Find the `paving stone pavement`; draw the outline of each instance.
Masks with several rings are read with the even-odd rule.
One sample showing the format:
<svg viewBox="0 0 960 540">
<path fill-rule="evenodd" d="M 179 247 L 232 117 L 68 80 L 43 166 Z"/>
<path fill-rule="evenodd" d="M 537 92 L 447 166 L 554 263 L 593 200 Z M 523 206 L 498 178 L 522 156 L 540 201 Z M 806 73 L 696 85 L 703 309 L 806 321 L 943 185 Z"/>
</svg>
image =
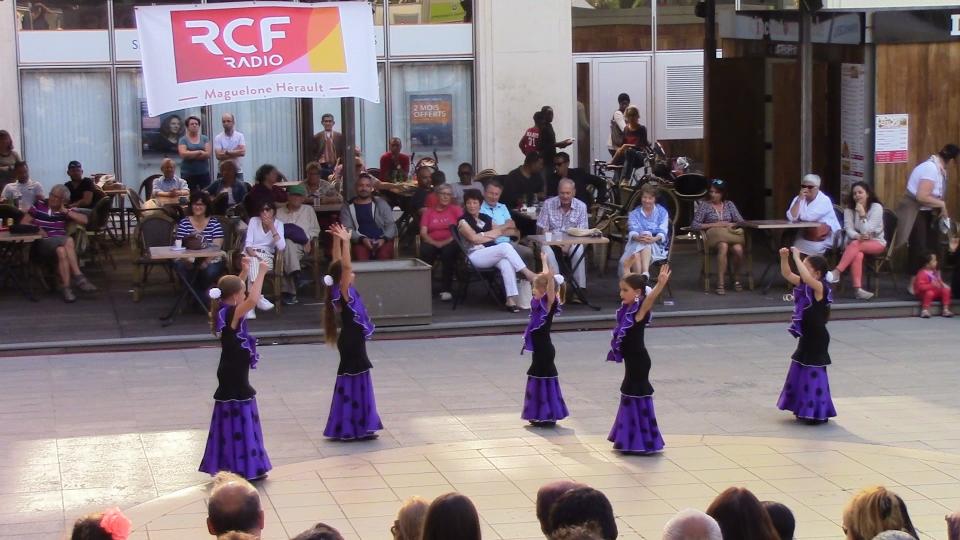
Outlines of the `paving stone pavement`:
<svg viewBox="0 0 960 540">
<path fill-rule="evenodd" d="M 379 410 L 386 428 L 378 440 L 353 443 L 328 442 L 322 435 L 336 368 L 336 351 L 317 345 L 261 347 L 262 361 L 250 377 L 257 390 L 267 448 L 276 469 L 261 486 L 269 518 L 264 538 L 288 538 L 318 520 L 328 520 L 352 538 L 384 538 L 401 500 L 415 493 L 428 497 L 457 488 L 475 499 L 484 521 L 484 538 L 537 538 L 532 499 L 538 485 L 554 477 L 573 477 L 604 490 L 614 503 L 623 538 L 659 538 L 658 530 L 676 509 L 689 506 L 703 509 L 715 493 L 732 484 L 748 486 L 764 498 L 786 501 L 798 515 L 798 538 L 838 538 L 841 507 L 857 488 L 881 482 L 902 495 L 927 538 L 945 538 L 943 514 L 960 506 L 960 400 L 956 392 L 958 336 L 956 320 L 885 319 L 831 323 L 831 385 L 840 417 L 826 426 L 804 426 L 774 407 L 794 343 L 784 324 L 650 328 L 648 338 L 657 411 L 668 449 L 659 457 L 618 456 L 604 440 L 616 411 L 622 366 L 602 362 L 610 339 L 607 332 L 555 333 L 562 387 L 572 416 L 553 429 L 527 428 L 519 418 L 528 357 L 519 355 L 519 335 L 369 343 Z M 196 472 L 208 429 L 219 350 L 213 347 L 171 351 L 0 358 L 0 537 L 61 538 L 65 524 L 83 513 L 114 504 L 129 509 L 137 527 L 134 539 L 203 538 L 204 475 Z"/>
</svg>

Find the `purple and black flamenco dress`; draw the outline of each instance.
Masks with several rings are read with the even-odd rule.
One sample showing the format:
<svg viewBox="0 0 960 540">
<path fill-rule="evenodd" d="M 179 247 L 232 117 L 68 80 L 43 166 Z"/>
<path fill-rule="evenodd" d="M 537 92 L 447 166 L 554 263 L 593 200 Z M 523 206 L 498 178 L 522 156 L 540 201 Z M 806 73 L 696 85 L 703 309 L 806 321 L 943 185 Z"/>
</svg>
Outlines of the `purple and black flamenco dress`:
<svg viewBox="0 0 960 540">
<path fill-rule="evenodd" d="M 217 372 L 218 386 L 214 395 L 215 403 L 206 448 L 199 470 L 214 475 L 220 471 L 230 471 L 249 480 L 264 476 L 272 467 L 264 447 L 259 414 L 255 397 L 256 391 L 249 383 L 249 370 L 255 368 L 258 360 L 255 339 L 249 334 L 245 317 L 240 320 L 235 330 L 231 326 L 236 306 L 225 306 L 219 310 L 216 328 L 220 336 L 222 351 Z"/>
<path fill-rule="evenodd" d="M 607 361 L 624 362 L 625 374 L 620 390 L 621 394 L 620 404 L 614 424 L 608 436 L 615 450 L 627 453 L 649 454 L 662 451 L 664 444 L 655 414 L 653 396 L 654 390 L 649 381 L 651 360 L 644 343 L 644 331 L 650 320 L 649 312 L 640 322 L 635 321 L 635 316 L 642 302 L 642 298 L 629 305 L 621 306 L 617 313 L 617 325 L 614 330 Z"/>
<path fill-rule="evenodd" d="M 561 311 L 560 302 L 555 300 L 552 306 L 547 307 L 547 295 L 532 301 L 530 320 L 524 334 L 524 343 L 521 354 L 525 351 L 532 351 L 532 361 L 529 369 L 521 418 L 535 424 L 551 424 L 568 416 L 569 414 L 561 392 L 555 361 L 556 352 L 550 336 L 551 327 L 554 316 Z"/>
<path fill-rule="evenodd" d="M 334 289 L 332 301 L 336 311 L 340 313 L 342 326 L 337 342 L 340 358 L 332 401 L 327 423 L 323 433 L 325 437 L 341 440 L 352 440 L 376 437 L 375 432 L 383 428 L 376 406 L 373 386 L 370 372 L 372 365 L 367 356 L 365 341 L 372 337 L 375 328 L 356 289 L 350 285 L 349 297 L 344 301 L 338 288 Z"/>
<path fill-rule="evenodd" d="M 827 367 L 831 362 L 828 350 L 830 339 L 826 326 L 829 317 L 832 294 L 828 284 L 823 282 L 824 296 L 820 301 L 816 301 L 813 289 L 807 285 L 802 283 L 794 289 L 795 307 L 789 332 L 799 340 L 777 405 L 779 409 L 791 411 L 797 418 L 813 423 L 825 422 L 836 415 L 830 392 Z"/>
</svg>

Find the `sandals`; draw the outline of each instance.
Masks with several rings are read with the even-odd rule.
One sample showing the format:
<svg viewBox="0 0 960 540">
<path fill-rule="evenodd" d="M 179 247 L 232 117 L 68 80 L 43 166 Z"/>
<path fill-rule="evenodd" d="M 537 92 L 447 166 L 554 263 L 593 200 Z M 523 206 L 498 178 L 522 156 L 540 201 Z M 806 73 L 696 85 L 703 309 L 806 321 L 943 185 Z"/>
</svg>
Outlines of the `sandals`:
<svg viewBox="0 0 960 540">
<path fill-rule="evenodd" d="M 734 290 L 737 292 L 741 292 L 743 291 L 743 287 L 740 281 L 734 281 Z"/>
<path fill-rule="evenodd" d="M 509 304 L 505 306 L 507 310 L 513 313 L 519 313 L 521 309 L 518 305 L 515 304 L 511 305 Z"/>
<path fill-rule="evenodd" d="M 722 285 L 717 287 L 715 292 L 716 292 L 717 295 L 724 295 L 726 294 L 724 286 L 723 287 Z"/>
</svg>

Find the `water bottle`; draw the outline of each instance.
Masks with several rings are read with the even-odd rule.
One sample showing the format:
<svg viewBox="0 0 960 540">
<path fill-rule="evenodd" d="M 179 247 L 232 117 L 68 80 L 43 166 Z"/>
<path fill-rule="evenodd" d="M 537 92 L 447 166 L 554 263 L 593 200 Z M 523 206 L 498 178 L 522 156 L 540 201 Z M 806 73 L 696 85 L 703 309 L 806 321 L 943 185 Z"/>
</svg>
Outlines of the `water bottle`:
<svg viewBox="0 0 960 540">
<path fill-rule="evenodd" d="M 20 195 L 16 195 L 13 200 L 14 204 L 15 207 L 19 210 L 24 210 L 21 206 L 22 197 Z"/>
</svg>

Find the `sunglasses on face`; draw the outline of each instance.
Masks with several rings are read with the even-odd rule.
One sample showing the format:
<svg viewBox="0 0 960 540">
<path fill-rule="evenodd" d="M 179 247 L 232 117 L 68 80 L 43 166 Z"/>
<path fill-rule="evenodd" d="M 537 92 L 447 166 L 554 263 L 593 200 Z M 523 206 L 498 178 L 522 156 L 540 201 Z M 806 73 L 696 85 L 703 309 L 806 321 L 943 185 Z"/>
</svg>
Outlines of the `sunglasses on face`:
<svg viewBox="0 0 960 540">
<path fill-rule="evenodd" d="M 717 186 L 723 186 L 725 183 L 725 181 L 721 179 L 713 179 L 711 182 L 712 185 Z"/>
<path fill-rule="evenodd" d="M 801 189 L 811 190 L 816 188 L 818 186 L 808 185 L 803 185 L 802 184 Z"/>
</svg>

